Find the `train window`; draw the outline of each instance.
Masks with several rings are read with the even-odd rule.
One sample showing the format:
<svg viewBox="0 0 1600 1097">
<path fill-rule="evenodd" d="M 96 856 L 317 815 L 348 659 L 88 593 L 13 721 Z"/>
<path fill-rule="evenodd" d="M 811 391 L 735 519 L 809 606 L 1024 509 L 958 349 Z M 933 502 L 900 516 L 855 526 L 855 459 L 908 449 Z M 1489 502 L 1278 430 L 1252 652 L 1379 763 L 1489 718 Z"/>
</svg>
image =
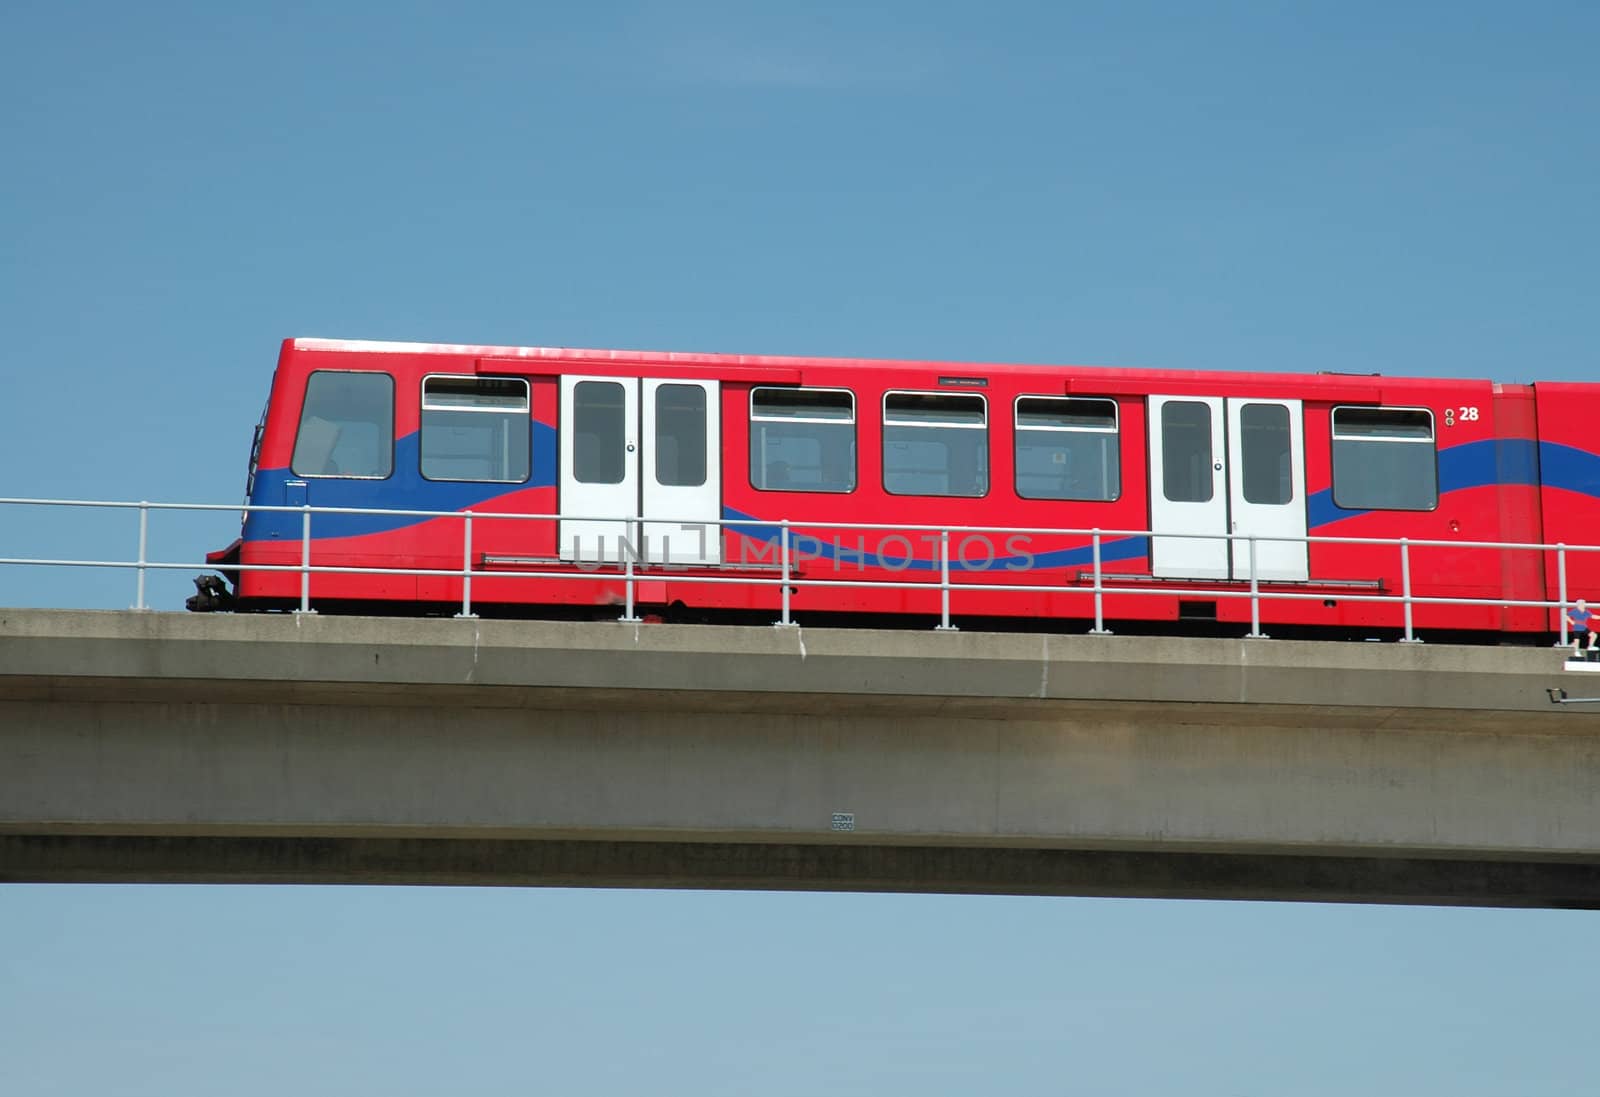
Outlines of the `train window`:
<svg viewBox="0 0 1600 1097">
<path fill-rule="evenodd" d="M 1246 503 L 1278 505 L 1293 502 L 1290 414 L 1286 405 L 1247 403 L 1240 410 L 1242 474 L 1242 492 Z"/>
<path fill-rule="evenodd" d="M 527 380 L 512 378 L 450 376 L 431 376 L 424 378 L 420 427 L 420 468 L 425 479 L 491 482 L 525 482 L 530 475 L 530 444 L 529 389 Z"/>
<path fill-rule="evenodd" d="M 1206 403 L 1170 400 L 1161 405 L 1161 421 L 1163 460 L 1163 492 L 1167 500 L 1174 502 L 1207 502 L 1212 499 L 1214 489 L 1211 409 Z"/>
<path fill-rule="evenodd" d="M 657 482 L 664 486 L 700 486 L 706 483 L 706 440 L 707 418 L 706 390 L 699 385 L 661 384 L 655 394 L 656 416 L 655 456 Z"/>
<path fill-rule="evenodd" d="M 890 494 L 971 497 L 983 496 L 988 492 L 987 404 L 982 396 L 900 392 L 889 392 L 884 397 L 883 460 L 884 487 Z"/>
<path fill-rule="evenodd" d="M 751 393 L 750 428 L 751 445 L 750 472 L 752 486 L 761 490 L 848 493 L 856 487 L 856 430 L 853 394 L 846 390 L 795 388 L 755 388 Z"/>
<path fill-rule="evenodd" d="M 1332 412 L 1332 488 L 1335 505 L 1345 509 L 1430 510 L 1438 504 L 1437 469 L 1432 414 L 1425 409 L 1338 407 Z"/>
<path fill-rule="evenodd" d="M 1016 493 L 1021 498 L 1092 501 L 1114 501 L 1120 494 L 1117 404 L 1111 399 L 1019 396 L 1015 406 Z"/>
<path fill-rule="evenodd" d="M 393 469 L 394 380 L 387 374 L 367 372 L 315 371 L 309 376 L 291 467 L 296 476 L 317 477 L 387 478 Z"/>
<path fill-rule="evenodd" d="M 580 483 L 620 484 L 625 478 L 625 396 L 622 384 L 616 382 L 582 381 L 574 386 L 572 423 L 574 450 L 573 476 Z"/>
</svg>

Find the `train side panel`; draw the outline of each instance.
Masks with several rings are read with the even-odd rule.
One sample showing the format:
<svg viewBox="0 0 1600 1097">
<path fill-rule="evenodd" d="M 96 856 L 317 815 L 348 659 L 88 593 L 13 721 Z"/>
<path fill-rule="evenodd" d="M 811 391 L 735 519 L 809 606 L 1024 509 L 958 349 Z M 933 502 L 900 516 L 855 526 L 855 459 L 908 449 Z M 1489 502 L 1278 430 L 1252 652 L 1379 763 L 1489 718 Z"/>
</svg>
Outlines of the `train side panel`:
<svg viewBox="0 0 1600 1097">
<path fill-rule="evenodd" d="M 1023 376 L 995 375 L 981 389 L 953 391 L 981 397 L 986 408 L 987 485 L 979 496 L 894 494 L 884 483 L 883 404 L 888 393 L 946 394 L 937 371 L 855 370 L 843 377 L 820 370 L 805 377 L 808 388 L 846 387 L 855 395 L 856 487 L 849 493 L 763 489 L 754 482 L 751 452 L 751 395 L 756 386 L 730 386 L 724 394 L 724 518 L 752 524 L 729 528 L 725 560 L 775 565 L 782 522 L 790 523 L 793 554 L 801 578 L 830 583 L 889 581 L 909 585 L 895 590 L 856 586 L 798 587 L 791 606 L 833 611 L 939 613 L 939 579 L 946 553 L 954 580 L 966 586 L 1077 587 L 1072 594 L 1057 590 L 987 591 L 967 589 L 954 596 L 968 614 L 1055 617 L 1092 616 L 1090 596 L 1080 576 L 1093 565 L 1092 535 L 1051 530 L 1139 530 L 1147 524 L 1143 401 L 1115 400 L 1120 428 L 1116 448 L 1119 482 L 1110 499 L 1089 501 L 1024 498 L 1016 489 L 1014 414 L 1020 397 L 1064 398 L 1064 374 L 1042 369 Z M 1106 536 L 1102 556 L 1109 569 L 1147 573 L 1145 538 Z M 708 589 L 675 580 L 670 586 L 687 601 L 717 597 Z M 919 526 L 971 527 L 953 533 L 946 548 L 937 533 Z M 854 530 L 848 523 L 894 523 L 901 530 Z M 755 605 L 776 605 L 774 591 L 751 594 Z M 1145 606 L 1147 612 L 1175 611 L 1171 598 L 1164 607 Z M 1019 534 L 1003 531 L 1018 526 L 1032 531 Z"/>
<path fill-rule="evenodd" d="M 1262 623 L 1352 629 L 1400 627 L 1402 607 L 1369 600 L 1402 594 L 1405 563 L 1414 596 L 1482 599 L 1479 606 L 1415 605 L 1417 629 L 1541 632 L 1559 625 L 1556 614 L 1506 603 L 1556 596 L 1556 555 L 1467 547 L 1466 542 L 1600 542 L 1600 392 L 1588 385 L 1499 386 L 1487 382 L 962 365 L 392 345 L 340 346 L 289 340 L 280 354 L 250 500 L 257 505 L 471 512 L 474 603 L 594 605 L 622 600 L 622 580 L 558 560 L 558 522 L 517 516 L 560 512 L 561 373 L 695 377 L 720 383 L 720 506 L 727 528 L 716 565 L 641 568 L 639 601 L 711 609 L 777 609 L 780 529 L 788 523 L 795 577 L 837 585 L 795 587 L 791 603 L 795 613 L 938 614 L 944 560 L 959 588 L 950 595 L 953 615 L 1092 619 L 1094 536 L 1096 529 L 1107 586 L 1103 611 L 1111 619 L 1164 620 L 1206 615 L 1242 625 L 1251 619 L 1249 599 L 1216 595 L 1249 590 L 1237 563 L 1227 580 L 1155 576 L 1144 530 L 1152 525 L 1151 397 L 1174 392 L 1241 402 L 1299 401 L 1303 439 L 1303 514 L 1309 535 L 1445 542 L 1411 546 L 1407 562 L 1396 545 L 1312 543 L 1308 579 L 1263 582 L 1263 591 L 1302 596 L 1261 602 Z M 755 482 L 751 396 L 757 388 L 795 386 L 849 390 L 853 397 L 855 468 L 851 492 L 781 490 Z M 982 400 L 982 488 L 943 494 L 895 494 L 885 483 L 885 400 L 898 392 Z M 1117 484 L 1104 498 L 1029 498 L 1019 475 L 1018 399 L 1087 399 L 1115 409 Z M 432 377 L 460 386 L 492 381 L 526 403 L 527 465 L 495 480 L 448 479 L 423 453 L 424 395 Z M 413 568 L 449 573 L 463 567 L 464 525 L 458 517 L 319 513 L 311 517 L 314 565 L 356 569 Z M 1413 411 L 1426 424 L 1431 480 L 1400 509 L 1384 509 L 1337 482 L 1342 423 L 1361 410 Z M 311 599 L 446 608 L 463 596 L 459 575 L 371 575 L 356 571 L 312 577 Z M 299 566 L 304 511 L 251 515 L 242 532 L 241 563 Z M 375 407 L 363 456 L 351 458 L 306 400 L 315 385 L 319 400 L 367 401 Z M 248 607 L 287 606 L 300 599 L 301 576 L 243 571 L 235 587 Z M 1600 553 L 1571 553 L 1565 569 L 1573 596 L 1600 595 Z M 946 543 L 927 530 L 860 531 L 838 527 L 851 522 L 961 528 Z M 497 573 L 534 567 L 563 576 L 530 580 Z M 764 586 L 707 581 L 740 577 L 767 579 Z M 871 579 L 907 584 L 893 589 L 854 585 Z M 1402 464 L 1422 476 L 1416 449 Z"/>
<path fill-rule="evenodd" d="M 1493 459 L 1495 447 L 1495 407 L 1488 382 L 1376 379 L 1377 399 L 1370 404 L 1315 401 L 1315 388 L 1307 385 L 1306 446 L 1309 532 L 1316 537 L 1399 539 L 1451 542 L 1500 539 L 1503 531 L 1496 500 L 1501 489 Z M 1504 595 L 1500 561 L 1491 550 L 1413 545 L 1404 561 L 1399 546 L 1321 542 L 1311 545 L 1311 589 L 1323 588 L 1322 602 L 1301 601 L 1271 611 L 1271 618 L 1299 624 L 1350 627 L 1398 627 L 1405 619 L 1401 606 L 1362 600 L 1373 596 L 1398 597 L 1404 593 L 1407 563 L 1412 594 L 1442 597 L 1496 598 Z M 1431 493 L 1419 485 L 1419 498 L 1403 510 L 1360 506 L 1348 484 L 1342 490 L 1334 472 L 1335 434 L 1344 415 L 1368 406 L 1389 411 L 1423 411 L 1431 422 L 1434 463 Z M 1440 629 L 1488 629 L 1502 626 L 1499 607 L 1417 605 L 1413 610 L 1417 627 Z"/>
<path fill-rule="evenodd" d="M 307 506 L 474 512 L 473 547 L 476 554 L 534 557 L 554 554 L 554 522 L 498 519 L 494 515 L 553 513 L 556 507 L 555 464 L 554 379 L 540 377 L 529 382 L 529 472 L 518 484 L 431 479 L 423 475 L 420 448 L 421 387 L 427 376 L 474 378 L 473 359 L 439 354 L 364 354 L 301 350 L 288 343 L 280 357 L 250 501 L 259 506 Z M 381 440 L 383 466 L 360 478 L 306 468 L 304 452 L 297 472 L 294 455 L 310 381 L 317 374 L 346 378 L 358 375 L 387 378 L 392 388 L 389 435 Z M 314 565 L 326 567 L 460 570 L 463 559 L 463 523 L 458 519 L 400 515 L 318 514 L 311 516 Z M 312 597 L 403 602 L 459 600 L 461 580 L 442 576 L 316 574 L 311 581 Z M 253 513 L 244 525 L 240 554 L 243 563 L 296 566 L 301 562 L 302 514 Z M 300 597 L 299 574 L 245 571 L 238 590 L 245 599 L 286 600 Z M 503 594 L 488 580 L 487 597 Z M 524 589 L 512 597 L 528 598 Z"/>
<path fill-rule="evenodd" d="M 1571 383 L 1538 383 L 1534 386 L 1538 423 L 1538 452 L 1539 491 L 1545 541 L 1552 544 L 1600 545 L 1600 386 Z M 1569 600 L 1600 601 L 1600 552 L 1569 552 L 1565 554 L 1566 589 Z M 1545 580 L 1552 601 L 1558 598 L 1561 587 L 1561 561 L 1554 551 L 1545 559 Z M 1559 612 L 1551 610 L 1549 628 L 1559 630 Z"/>
</svg>

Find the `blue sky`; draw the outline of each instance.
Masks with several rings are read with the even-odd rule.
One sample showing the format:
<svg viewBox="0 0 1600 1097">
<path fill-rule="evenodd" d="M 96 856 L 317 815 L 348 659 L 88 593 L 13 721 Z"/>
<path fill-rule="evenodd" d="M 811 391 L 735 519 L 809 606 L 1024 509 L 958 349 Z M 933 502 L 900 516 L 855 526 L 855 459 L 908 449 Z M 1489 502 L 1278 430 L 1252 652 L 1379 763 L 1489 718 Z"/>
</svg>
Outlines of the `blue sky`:
<svg viewBox="0 0 1600 1097">
<path fill-rule="evenodd" d="M 1589 3 L 849 4 L 66 5 L 16 1 L 0 12 L 0 383 L 0 495 L 235 502 L 279 339 L 292 335 L 719 351 L 1573 380 L 1594 377 L 1600 182 L 1600 9 Z M 1595 917 L 1580 913 L 933 897 L 543 891 L 14 887 L 0 894 L 0 1090 L 26 1094 L 602 1093 L 1307 1093 L 1592 1094 L 1589 1030 L 1599 1002 Z M 130 516 L 55 515 L 0 510 L 0 553 L 132 553 Z M 0 570 L 0 605 L 121 607 L 134 596 L 128 575 Z M 153 554 L 187 560 L 232 538 L 231 517 L 158 518 Z M 152 581 L 152 601 L 175 608 L 188 587 L 181 573 Z"/>
</svg>

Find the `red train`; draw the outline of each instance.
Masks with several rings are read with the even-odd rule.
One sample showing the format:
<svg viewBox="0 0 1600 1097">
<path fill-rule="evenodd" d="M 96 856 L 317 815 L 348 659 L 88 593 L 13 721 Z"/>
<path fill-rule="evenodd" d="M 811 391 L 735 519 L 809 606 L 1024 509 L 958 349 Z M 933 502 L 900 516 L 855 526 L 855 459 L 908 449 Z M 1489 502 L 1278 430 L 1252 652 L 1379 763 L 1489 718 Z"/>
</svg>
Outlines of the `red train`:
<svg viewBox="0 0 1600 1097">
<path fill-rule="evenodd" d="M 937 615 L 946 573 L 957 619 L 1092 620 L 1096 529 L 1107 620 L 1249 622 L 1252 556 L 1262 624 L 1370 631 L 1401 626 L 1404 607 L 1376 597 L 1471 598 L 1479 604 L 1415 603 L 1417 629 L 1549 635 L 1561 625 L 1558 609 L 1515 604 L 1558 601 L 1563 569 L 1571 598 L 1600 593 L 1600 553 L 1471 548 L 1468 542 L 1593 544 L 1600 540 L 1600 385 L 972 364 L 413 344 L 297 339 L 284 342 L 250 464 L 250 504 L 471 513 L 472 602 L 481 612 L 526 613 L 622 601 L 624 560 L 631 557 L 640 608 L 710 615 L 779 609 L 783 524 L 788 524 L 794 614 Z M 316 512 L 309 537 L 314 568 L 462 570 L 461 518 Z M 296 608 L 302 575 L 236 566 L 302 564 L 302 513 L 250 512 L 238 541 L 209 558 L 231 580 L 239 609 Z M 316 609 L 454 611 L 462 600 L 462 576 L 319 571 L 309 581 Z M 1397 545 L 1297 540 L 1311 536 L 1447 542 L 1400 552 Z"/>
</svg>

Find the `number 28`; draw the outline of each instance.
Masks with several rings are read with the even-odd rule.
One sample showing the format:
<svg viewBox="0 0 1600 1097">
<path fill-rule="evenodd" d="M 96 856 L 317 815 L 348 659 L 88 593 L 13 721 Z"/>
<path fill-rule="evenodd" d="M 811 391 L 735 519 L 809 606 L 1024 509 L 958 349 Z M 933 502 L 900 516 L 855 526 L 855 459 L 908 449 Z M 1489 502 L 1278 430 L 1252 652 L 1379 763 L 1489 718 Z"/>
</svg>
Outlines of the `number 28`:
<svg viewBox="0 0 1600 1097">
<path fill-rule="evenodd" d="M 1453 426 L 1457 417 L 1464 422 L 1477 421 L 1480 417 L 1480 412 L 1477 406 L 1464 405 L 1456 409 L 1446 409 L 1444 415 L 1446 427 Z"/>
</svg>

